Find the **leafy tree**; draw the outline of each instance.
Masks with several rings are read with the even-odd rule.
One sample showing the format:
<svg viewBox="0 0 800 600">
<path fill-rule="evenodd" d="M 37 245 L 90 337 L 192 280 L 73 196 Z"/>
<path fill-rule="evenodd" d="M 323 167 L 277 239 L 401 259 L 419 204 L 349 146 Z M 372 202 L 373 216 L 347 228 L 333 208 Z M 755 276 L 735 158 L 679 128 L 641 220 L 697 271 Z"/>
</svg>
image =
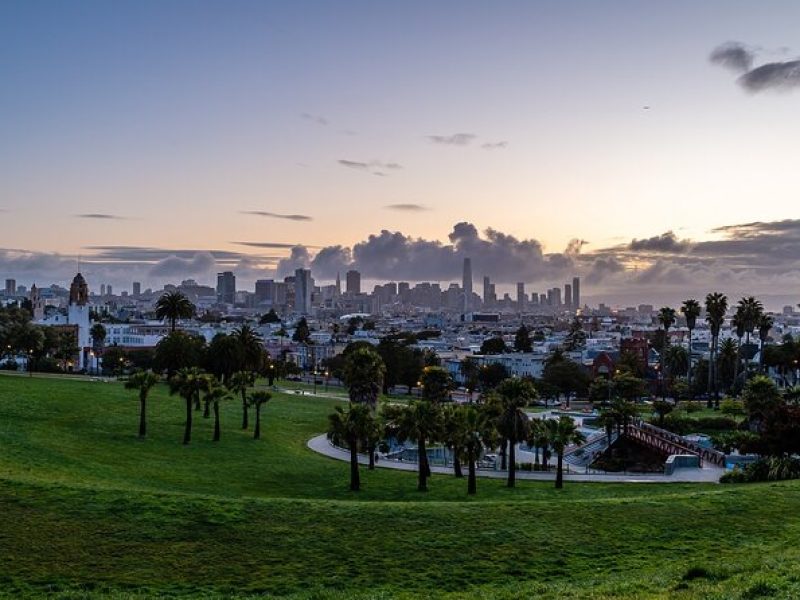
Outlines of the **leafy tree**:
<svg viewBox="0 0 800 600">
<path fill-rule="evenodd" d="M 292 338 L 293 341 L 300 344 L 305 344 L 309 342 L 310 336 L 310 330 L 306 318 L 302 317 L 295 326 L 295 329 Z"/>
<path fill-rule="evenodd" d="M 557 420 L 551 420 L 547 421 L 550 431 L 550 442 L 557 454 L 557 469 L 555 485 L 556 489 L 561 489 L 563 486 L 563 459 L 565 448 L 571 444 L 577 444 L 585 442 L 585 438 L 578 428 L 574 420 L 568 416 L 562 416 Z"/>
<path fill-rule="evenodd" d="M 643 378 L 645 374 L 645 366 L 644 361 L 639 354 L 628 350 L 621 351 L 621 353 L 616 365 L 616 370 L 620 372 L 627 372 L 636 377 Z"/>
<path fill-rule="evenodd" d="M 191 335 L 181 331 L 174 331 L 161 339 L 156 345 L 153 361 L 154 370 L 161 372 L 166 371 L 170 378 L 181 369 L 200 366 L 204 360 L 206 344 L 205 339 L 199 336 Z"/>
<path fill-rule="evenodd" d="M 666 400 L 655 400 L 653 403 L 653 411 L 657 414 L 658 418 L 659 427 L 663 427 L 664 423 L 664 419 L 667 414 L 671 413 L 674 409 L 674 405 Z"/>
<path fill-rule="evenodd" d="M 78 346 L 75 334 L 69 331 L 62 331 L 58 333 L 57 342 L 55 350 L 55 358 L 56 358 L 62 361 L 62 370 L 66 372 L 68 361 L 74 357 L 80 352 L 80 348 Z"/>
<path fill-rule="evenodd" d="M 479 353 L 483 355 L 487 355 L 502 354 L 507 352 L 507 347 L 504 341 L 501 337 L 492 337 L 483 341 Z"/>
<path fill-rule="evenodd" d="M 586 344 L 586 334 L 579 318 L 575 317 L 571 323 L 569 330 L 565 339 L 564 348 L 566 351 L 571 352 L 582 350 Z"/>
<path fill-rule="evenodd" d="M 137 390 L 140 406 L 139 430 L 138 434 L 140 438 L 146 437 L 146 403 L 150 391 L 158 382 L 160 378 L 155 372 L 139 370 L 133 373 L 125 383 L 125 389 Z"/>
<path fill-rule="evenodd" d="M 260 318 L 259 323 L 260 325 L 268 324 L 281 323 L 281 318 L 277 314 L 273 307 L 265 314 Z"/>
<path fill-rule="evenodd" d="M 767 420 L 774 415 L 783 404 L 783 400 L 775 383 L 769 377 L 758 375 L 748 381 L 745 385 L 742 396 L 744 407 L 746 411 L 751 430 L 760 431 Z"/>
<path fill-rule="evenodd" d="M 380 355 L 370 347 L 360 347 L 346 354 L 341 374 L 341 378 L 348 391 L 351 402 L 364 404 L 374 411 L 376 406 L 386 372 L 386 368 Z"/>
<path fill-rule="evenodd" d="M 442 403 L 449 400 L 449 395 L 453 387 L 452 380 L 447 370 L 441 367 L 426 367 L 421 374 L 422 396 L 425 400 L 437 403 Z"/>
<path fill-rule="evenodd" d="M 261 390 L 253 392 L 250 396 L 250 403 L 255 407 L 256 421 L 254 431 L 254 439 L 260 439 L 261 433 L 261 420 L 260 416 L 261 412 L 261 407 L 271 399 L 272 395 L 266 391 Z"/>
<path fill-rule="evenodd" d="M 90 329 L 90 336 L 92 340 L 93 344 L 93 348 L 96 353 L 102 351 L 103 345 L 107 336 L 107 332 L 105 327 L 100 323 L 95 323 Z"/>
<path fill-rule="evenodd" d="M 239 341 L 234 335 L 227 335 L 223 333 L 218 333 L 212 340 L 208 347 L 206 354 L 206 359 L 207 369 L 226 385 L 228 385 L 234 373 L 241 370 L 250 370 L 244 368 L 243 351 Z"/>
<path fill-rule="evenodd" d="M 478 375 L 480 386 L 483 392 L 487 392 L 496 388 L 503 380 L 507 379 L 510 375 L 507 368 L 502 363 L 489 363 L 481 366 Z"/>
<path fill-rule="evenodd" d="M 508 443 L 508 468 L 507 487 L 515 487 L 516 466 L 515 462 L 516 454 L 516 445 L 526 438 L 528 422 L 528 418 L 524 410 L 537 396 L 535 387 L 528 381 L 517 379 L 507 379 L 499 385 L 496 391 L 502 406 L 502 412 L 498 421 L 498 430 Z"/>
<path fill-rule="evenodd" d="M 473 393 L 480 383 L 480 367 L 474 359 L 470 357 L 466 357 L 459 362 L 459 369 L 463 379 L 465 387 L 470 396 L 470 401 L 471 401 Z"/>
<path fill-rule="evenodd" d="M 514 346 L 514 350 L 517 352 L 530 353 L 533 349 L 532 342 L 529 329 L 524 325 L 521 324 L 515 335 Z"/>
<path fill-rule="evenodd" d="M 195 367 L 189 368 L 181 368 L 177 373 L 169 382 L 171 395 L 177 394 L 184 399 L 186 407 L 186 416 L 183 443 L 185 445 L 189 444 L 191 440 L 192 420 L 192 406 L 193 402 L 199 404 L 200 394 L 208 387 L 208 380 L 203 371 Z"/>
<path fill-rule="evenodd" d="M 583 367 L 574 361 L 565 357 L 563 353 L 557 350 L 545 361 L 542 378 L 545 383 L 551 385 L 567 398 L 568 404 L 571 393 L 584 394 L 588 387 L 588 377 Z"/>
<path fill-rule="evenodd" d="M 340 406 L 335 407 L 335 412 L 329 415 L 328 438 L 336 446 L 348 446 L 350 453 L 350 491 L 360 491 L 360 477 L 358 459 L 358 442 L 372 425 L 373 416 L 369 407 L 364 404 L 350 404 L 347 411 Z"/>
<path fill-rule="evenodd" d="M 175 291 L 164 293 L 158 300 L 156 304 L 156 315 L 157 319 L 169 322 L 171 333 L 176 331 L 177 321 L 181 319 L 189 319 L 193 317 L 196 311 L 195 307 L 182 292 Z"/>
</svg>

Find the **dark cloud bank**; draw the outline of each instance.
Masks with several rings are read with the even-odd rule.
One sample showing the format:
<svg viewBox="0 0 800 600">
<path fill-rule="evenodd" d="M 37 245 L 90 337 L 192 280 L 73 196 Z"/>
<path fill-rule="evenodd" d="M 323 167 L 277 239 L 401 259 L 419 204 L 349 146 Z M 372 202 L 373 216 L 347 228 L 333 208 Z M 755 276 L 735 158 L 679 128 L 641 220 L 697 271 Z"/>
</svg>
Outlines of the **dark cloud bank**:
<svg viewBox="0 0 800 600">
<path fill-rule="evenodd" d="M 781 61 L 768 62 L 756 67 L 752 67 L 757 57 L 758 51 L 739 42 L 727 42 L 714 49 L 709 58 L 711 62 L 741 74 L 738 79 L 738 83 L 747 91 L 754 93 L 770 90 L 789 90 L 800 86 L 800 60 L 796 59 Z"/>
</svg>

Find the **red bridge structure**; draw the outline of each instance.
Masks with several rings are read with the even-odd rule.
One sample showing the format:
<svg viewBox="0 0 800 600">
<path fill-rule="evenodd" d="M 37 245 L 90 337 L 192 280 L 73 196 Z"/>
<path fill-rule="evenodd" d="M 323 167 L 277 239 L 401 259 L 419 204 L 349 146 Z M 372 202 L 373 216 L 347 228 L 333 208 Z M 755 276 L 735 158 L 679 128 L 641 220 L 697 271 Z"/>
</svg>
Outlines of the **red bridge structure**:
<svg viewBox="0 0 800 600">
<path fill-rule="evenodd" d="M 691 442 L 676 434 L 640 420 L 637 420 L 628 424 L 625 434 L 631 439 L 667 456 L 672 455 L 694 455 L 698 457 L 700 462 L 700 468 L 706 462 L 712 465 L 723 468 L 725 467 L 725 454 L 711 448 L 706 448 L 695 443 Z"/>
</svg>

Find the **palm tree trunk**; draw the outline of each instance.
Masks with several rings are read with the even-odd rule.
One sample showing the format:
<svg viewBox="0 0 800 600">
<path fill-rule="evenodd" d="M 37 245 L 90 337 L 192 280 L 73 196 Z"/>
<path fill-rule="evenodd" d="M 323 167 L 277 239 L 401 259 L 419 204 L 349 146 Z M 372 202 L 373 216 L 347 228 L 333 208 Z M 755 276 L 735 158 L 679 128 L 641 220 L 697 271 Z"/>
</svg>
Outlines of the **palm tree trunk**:
<svg viewBox="0 0 800 600">
<path fill-rule="evenodd" d="M 254 439 L 260 439 L 261 429 L 260 413 L 261 405 L 257 403 L 256 406 L 256 419 L 254 433 Z"/>
<path fill-rule="evenodd" d="M 214 430 L 213 441 L 220 441 L 220 430 L 219 407 L 219 403 L 215 402 L 213 407 L 214 413 Z"/>
<path fill-rule="evenodd" d="M 454 469 L 454 473 L 456 478 L 462 478 L 463 476 L 460 459 L 457 450 L 453 449 L 453 456 L 454 464 L 453 462 Z"/>
<path fill-rule="evenodd" d="M 188 445 L 191 439 L 192 417 L 192 397 L 187 395 L 186 400 L 186 417 L 183 444 Z"/>
<path fill-rule="evenodd" d="M 507 487 L 511 488 L 515 486 L 515 476 L 516 470 L 515 457 L 516 459 L 515 452 L 516 451 L 515 444 L 515 440 L 513 439 L 509 439 L 508 462 L 508 468 Z"/>
<path fill-rule="evenodd" d="M 197 412 L 201 409 L 201 405 L 199 392 L 195 392 L 194 395 L 194 407 Z"/>
<path fill-rule="evenodd" d="M 248 407 L 246 395 L 246 391 L 244 389 L 241 391 L 242 401 L 243 414 L 242 429 L 244 430 L 248 429 L 249 424 L 248 413 Z"/>
<path fill-rule="evenodd" d="M 501 457 L 501 470 L 507 470 L 507 441 L 504 437 L 501 441 L 500 455 Z"/>
<path fill-rule="evenodd" d="M 563 450 L 559 450 L 557 454 L 557 471 L 555 484 L 555 488 L 559 489 L 563 488 Z"/>
<path fill-rule="evenodd" d="M 687 381 L 689 388 L 690 397 L 693 401 L 694 397 L 694 394 L 692 386 L 692 330 L 693 329 L 689 328 L 688 351 L 688 360 Z"/>
<path fill-rule="evenodd" d="M 204 403 L 204 409 L 203 418 L 209 418 L 210 416 L 210 401 L 206 400 Z"/>
<path fill-rule="evenodd" d="M 427 457 L 424 437 L 421 437 L 418 441 L 418 491 L 424 492 L 428 491 L 427 484 L 427 471 L 428 467 L 427 462 Z"/>
<path fill-rule="evenodd" d="M 475 452 L 470 449 L 468 455 L 468 495 L 476 495 L 476 467 Z"/>
<path fill-rule="evenodd" d="M 368 470 L 375 470 L 375 458 L 376 444 L 371 442 L 368 449 L 369 455 L 369 461 Z"/>
<path fill-rule="evenodd" d="M 533 445 L 534 455 L 534 470 L 538 471 L 539 469 L 539 450 L 538 446 L 535 444 Z"/>
<path fill-rule="evenodd" d="M 356 437 L 352 435 L 349 441 L 350 451 L 350 491 L 360 491 L 360 477 L 358 459 L 358 445 Z"/>
<path fill-rule="evenodd" d="M 140 394 L 140 410 L 139 433 L 139 437 L 142 438 L 146 436 L 146 394 Z"/>
</svg>

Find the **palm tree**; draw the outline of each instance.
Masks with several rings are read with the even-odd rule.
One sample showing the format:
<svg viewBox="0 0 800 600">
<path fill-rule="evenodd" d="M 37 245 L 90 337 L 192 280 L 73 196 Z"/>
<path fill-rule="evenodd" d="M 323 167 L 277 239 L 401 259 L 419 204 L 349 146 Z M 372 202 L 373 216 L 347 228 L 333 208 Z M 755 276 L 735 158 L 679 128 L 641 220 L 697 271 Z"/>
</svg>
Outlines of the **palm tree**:
<svg viewBox="0 0 800 600">
<path fill-rule="evenodd" d="M 125 383 L 125 388 L 138 390 L 139 394 L 140 409 L 139 430 L 139 437 L 142 438 L 146 436 L 146 402 L 150 391 L 160 379 L 158 375 L 151 371 L 140 370 L 133 373 Z"/>
<path fill-rule="evenodd" d="M 192 405 L 194 401 L 199 401 L 200 393 L 208 388 L 208 380 L 205 374 L 199 368 L 194 367 L 180 369 L 176 375 L 170 380 L 170 394 L 178 394 L 186 401 L 186 415 L 183 444 L 188 445 L 191 439 L 192 419 Z"/>
<path fill-rule="evenodd" d="M 740 306 L 738 308 L 731 321 L 731 326 L 736 330 L 736 336 L 738 340 L 737 347 L 736 359 L 734 367 L 734 374 L 733 378 L 734 382 L 738 381 L 739 371 L 742 358 L 741 354 L 742 350 L 742 341 L 745 335 L 745 323 L 746 317 L 744 313 L 745 309 Z"/>
<path fill-rule="evenodd" d="M 720 332 L 727 312 L 728 304 L 727 296 L 719 292 L 714 292 L 707 295 L 705 300 L 706 308 L 706 318 L 712 337 L 712 343 L 709 364 L 709 382 L 708 389 L 709 393 L 713 391 L 717 406 L 719 403 L 718 386 L 717 363 L 716 359 L 718 350 Z M 712 405 L 712 400 L 709 396 L 708 405 L 709 409 Z"/>
<path fill-rule="evenodd" d="M 442 426 L 441 406 L 425 400 L 414 400 L 409 405 L 398 407 L 387 413 L 388 421 L 388 428 L 393 431 L 400 442 L 411 440 L 417 442 L 418 466 L 418 491 L 428 491 L 427 480 L 429 476 L 429 467 L 427 455 L 427 443 L 432 442 L 440 437 Z"/>
<path fill-rule="evenodd" d="M 220 441 L 220 425 L 219 406 L 220 402 L 231 398 L 230 391 L 215 378 L 209 378 L 208 383 L 208 387 L 205 392 L 204 398 L 207 405 L 213 406 L 214 420 L 214 426 L 213 441 Z"/>
<path fill-rule="evenodd" d="M 676 320 L 676 310 L 670 307 L 662 307 L 659 311 L 657 317 L 658 321 L 662 325 L 664 332 L 660 357 L 660 363 L 662 398 L 665 397 L 665 389 L 664 382 L 666 378 L 664 357 L 665 359 L 666 349 L 669 344 L 669 330 Z"/>
<path fill-rule="evenodd" d="M 494 447 L 497 442 L 496 430 L 490 414 L 482 407 L 471 405 L 467 406 L 461 405 L 456 409 L 462 415 L 460 419 L 463 426 L 462 448 L 468 469 L 468 494 L 473 496 L 476 492 L 476 463 L 483 449 Z"/>
<path fill-rule="evenodd" d="M 466 415 L 459 405 L 448 404 L 443 407 L 443 417 L 442 440 L 443 444 L 452 452 L 454 473 L 455 477 L 459 478 L 463 477 L 460 458 L 464 452 L 467 437 L 469 433 L 467 428 Z"/>
<path fill-rule="evenodd" d="M 347 445 L 350 451 L 350 491 L 360 491 L 360 477 L 358 461 L 358 442 L 363 436 L 367 428 L 371 426 L 372 414 L 368 406 L 364 404 L 351 404 L 346 412 L 341 406 L 335 407 L 335 412 L 329 415 L 329 423 L 327 437 L 334 445 L 341 446 Z"/>
<path fill-rule="evenodd" d="M 701 313 L 701 307 L 699 303 L 696 299 L 688 299 L 682 303 L 681 311 L 686 320 L 688 332 L 689 332 L 687 348 L 689 357 L 688 382 L 689 388 L 692 389 L 692 361 L 693 357 L 692 350 L 692 333 L 696 326 L 696 322 Z"/>
<path fill-rule="evenodd" d="M 242 429 L 245 430 L 249 427 L 248 404 L 247 397 L 247 389 L 255 384 L 255 374 L 249 371 L 237 371 L 231 378 L 229 384 L 229 388 L 233 391 L 240 394 L 242 401 L 243 418 L 242 421 Z"/>
<path fill-rule="evenodd" d="M 744 329 L 746 333 L 746 342 L 749 353 L 750 338 L 758 324 L 763 313 L 763 304 L 753 296 L 749 296 L 741 299 L 738 306 L 742 311 Z M 746 358 L 746 371 L 749 371 L 749 355 Z"/>
<path fill-rule="evenodd" d="M 156 304 L 156 318 L 163 321 L 169 321 L 171 330 L 174 333 L 178 319 L 188 319 L 195 315 L 195 307 L 188 299 L 185 295 L 177 291 L 164 293 L 158 300 Z"/>
<path fill-rule="evenodd" d="M 729 337 L 721 342 L 718 352 L 716 367 L 721 375 L 720 378 L 726 391 L 730 391 L 734 384 L 736 379 L 736 371 L 739 360 L 739 350 L 736 341 Z"/>
<path fill-rule="evenodd" d="M 537 394 L 533 384 L 525 380 L 513 378 L 502 382 L 496 390 L 502 406 L 502 411 L 498 423 L 498 429 L 508 443 L 508 468 L 507 487 L 515 487 L 516 463 L 516 444 L 526 438 L 528 422 L 528 417 L 523 409 L 536 399 Z"/>
<path fill-rule="evenodd" d="M 772 316 L 766 314 L 762 314 L 759 320 L 758 324 L 760 344 L 759 360 L 760 362 L 760 369 L 763 373 L 765 371 L 764 362 L 764 352 L 765 344 L 768 338 L 770 331 L 774 324 L 774 320 Z"/>
<path fill-rule="evenodd" d="M 386 370 L 384 362 L 378 353 L 370 348 L 362 347 L 347 354 L 342 371 L 342 380 L 348 391 L 350 401 L 356 404 L 366 404 L 371 410 L 375 410 L 380 392 L 383 386 Z"/>
<path fill-rule="evenodd" d="M 529 420 L 528 435 L 526 441 L 529 447 L 533 449 L 534 453 L 534 469 L 539 471 L 539 450 L 542 439 L 546 436 L 544 419 L 534 418 Z"/>
<path fill-rule="evenodd" d="M 577 427 L 575 421 L 570 417 L 566 416 L 562 416 L 557 420 L 549 420 L 548 422 L 551 432 L 551 443 L 557 454 L 557 471 L 555 485 L 556 489 L 561 489 L 563 486 L 563 457 L 565 448 L 571 444 L 578 444 L 585 441 L 585 437 Z"/>
<path fill-rule="evenodd" d="M 107 332 L 105 328 L 102 323 L 95 323 L 90 329 L 90 336 L 92 340 L 94 352 L 98 352 L 102 351 L 103 345 L 105 340 L 107 336 Z"/>
<path fill-rule="evenodd" d="M 261 429 L 260 411 L 262 406 L 268 402 L 272 397 L 271 393 L 260 390 L 253 392 L 250 396 L 250 403 L 255 407 L 256 413 L 256 420 L 253 439 L 260 439 Z"/>
<path fill-rule="evenodd" d="M 681 376 L 686 374 L 689 368 L 689 359 L 686 350 L 681 346 L 670 346 L 665 353 L 664 360 L 667 372 L 672 376 Z"/>
<path fill-rule="evenodd" d="M 240 370 L 256 371 L 262 366 L 262 360 L 264 352 L 263 337 L 248 324 L 243 324 L 232 332 L 231 336 L 236 340 L 239 350 Z"/>
</svg>

